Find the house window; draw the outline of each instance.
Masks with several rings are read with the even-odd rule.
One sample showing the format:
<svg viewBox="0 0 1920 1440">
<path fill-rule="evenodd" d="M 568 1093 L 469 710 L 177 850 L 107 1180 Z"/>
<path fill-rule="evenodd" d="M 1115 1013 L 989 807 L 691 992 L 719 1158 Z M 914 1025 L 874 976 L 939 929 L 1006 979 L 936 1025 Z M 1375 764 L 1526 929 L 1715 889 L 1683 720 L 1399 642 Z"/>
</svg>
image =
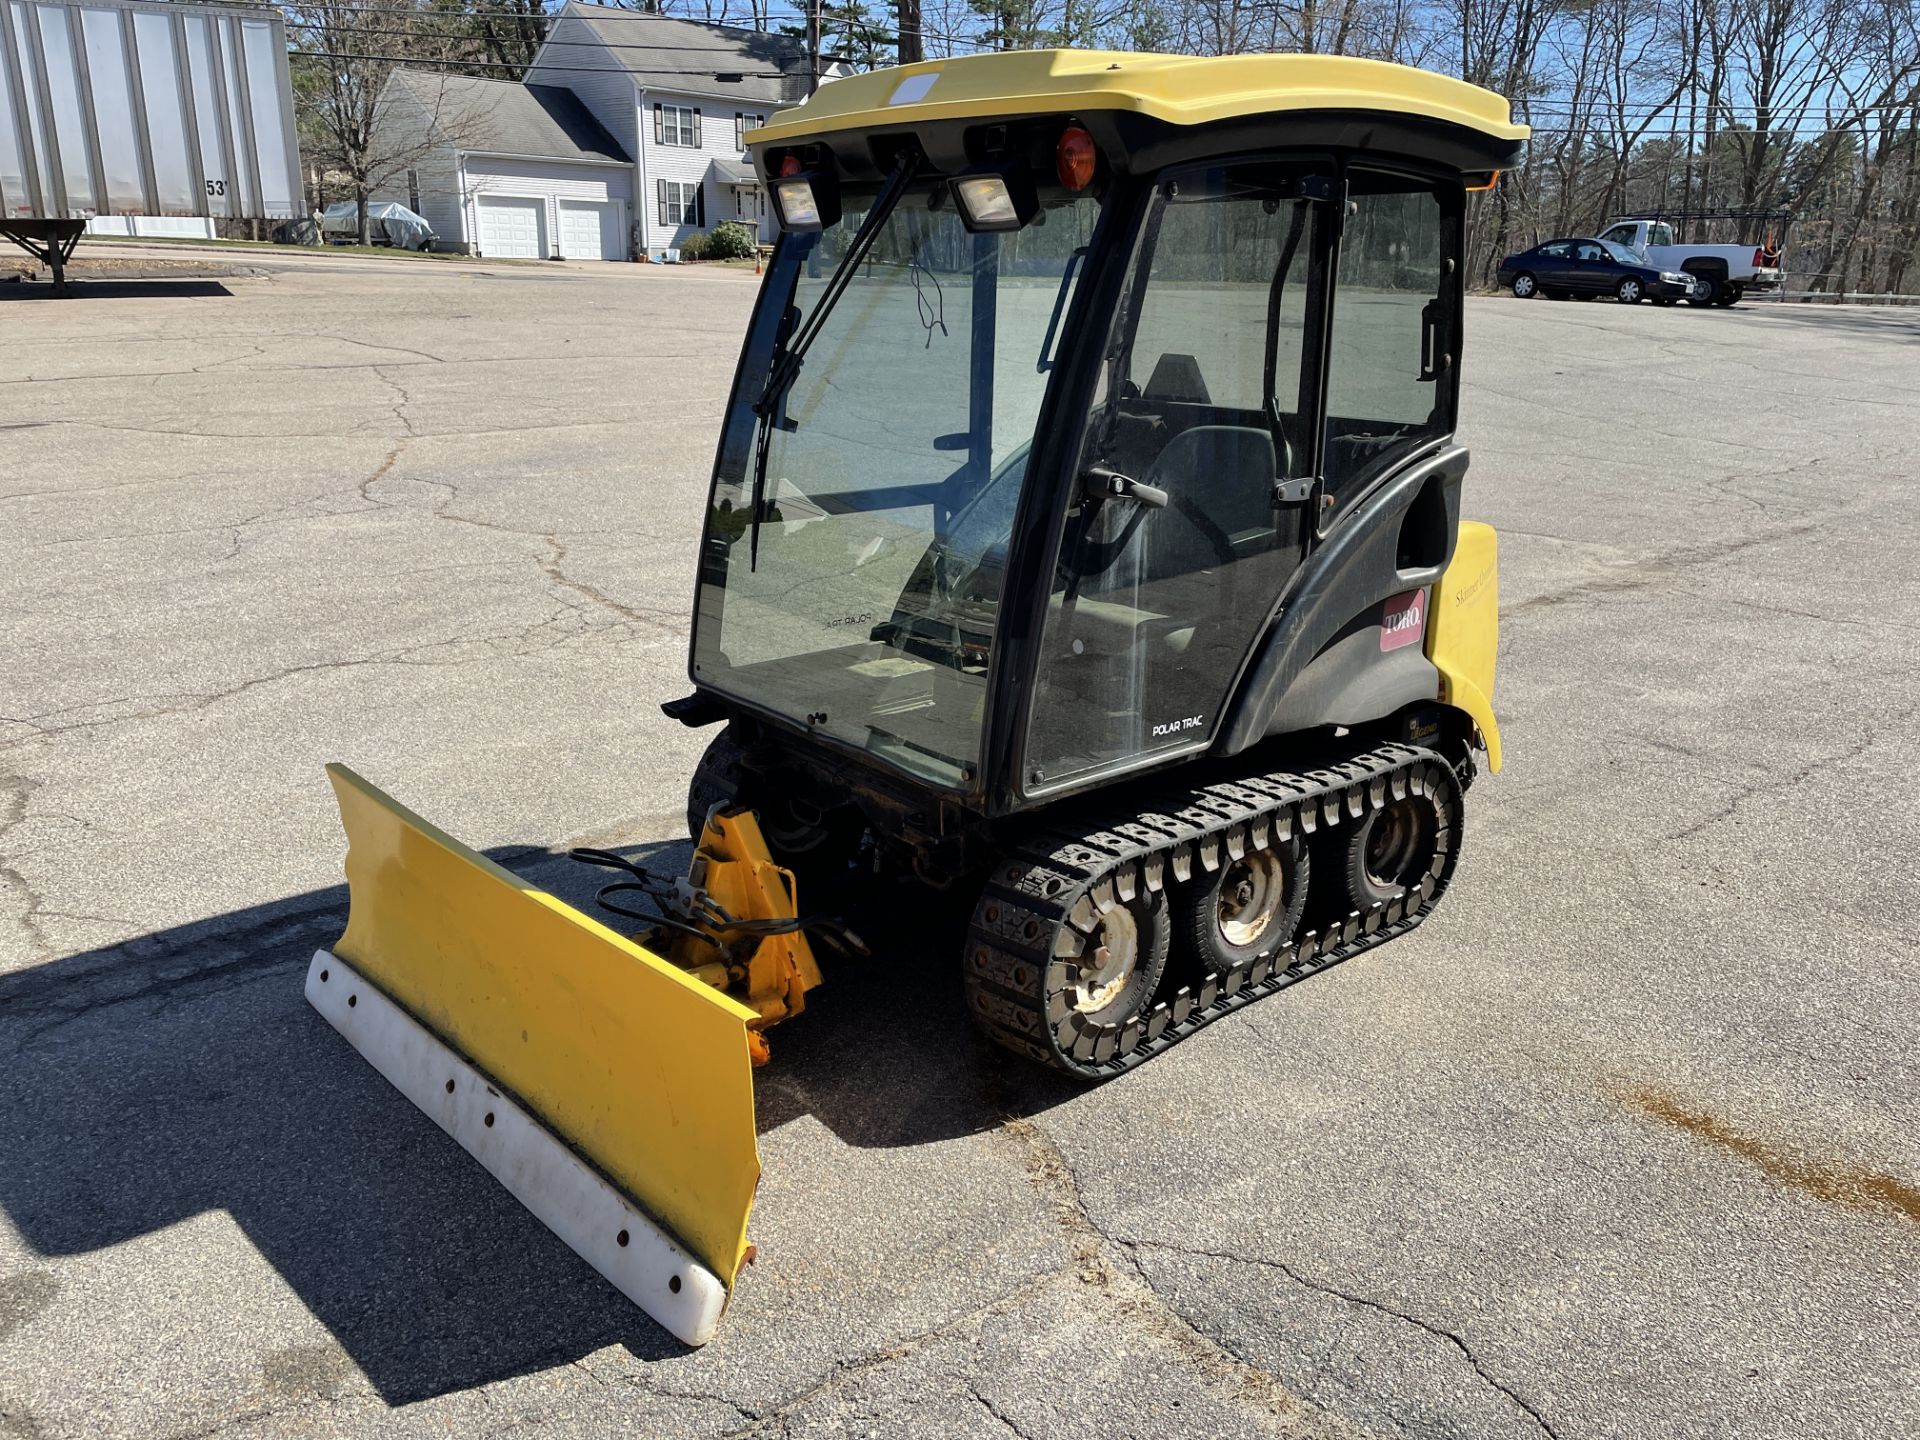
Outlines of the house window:
<svg viewBox="0 0 1920 1440">
<path fill-rule="evenodd" d="M 655 103 L 654 108 L 654 136 L 656 143 L 663 145 L 697 147 L 701 146 L 701 112 L 698 108 Z"/>
<path fill-rule="evenodd" d="M 745 135 L 747 131 L 758 127 L 764 123 L 764 117 L 758 113 L 736 112 L 734 117 L 735 121 L 735 148 L 742 151 L 746 149 Z"/>
<path fill-rule="evenodd" d="M 698 183 L 677 182 L 661 179 L 657 183 L 658 224 L 671 227 L 686 225 L 705 227 L 704 188 Z"/>
</svg>

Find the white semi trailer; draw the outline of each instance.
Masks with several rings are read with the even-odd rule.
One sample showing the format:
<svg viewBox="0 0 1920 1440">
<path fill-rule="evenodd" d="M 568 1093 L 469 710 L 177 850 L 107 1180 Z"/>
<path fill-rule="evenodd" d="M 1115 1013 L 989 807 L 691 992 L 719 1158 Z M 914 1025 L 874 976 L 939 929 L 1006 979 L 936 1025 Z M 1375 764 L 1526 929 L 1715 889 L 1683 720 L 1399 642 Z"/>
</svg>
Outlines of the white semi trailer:
<svg viewBox="0 0 1920 1440">
<path fill-rule="evenodd" d="M 63 285 L 65 264 L 89 219 L 104 215 L 198 216 L 216 220 L 285 219 L 304 214 L 284 23 L 277 11 L 171 0 L 0 0 L 0 233 L 50 265 L 57 288 Z"/>
</svg>

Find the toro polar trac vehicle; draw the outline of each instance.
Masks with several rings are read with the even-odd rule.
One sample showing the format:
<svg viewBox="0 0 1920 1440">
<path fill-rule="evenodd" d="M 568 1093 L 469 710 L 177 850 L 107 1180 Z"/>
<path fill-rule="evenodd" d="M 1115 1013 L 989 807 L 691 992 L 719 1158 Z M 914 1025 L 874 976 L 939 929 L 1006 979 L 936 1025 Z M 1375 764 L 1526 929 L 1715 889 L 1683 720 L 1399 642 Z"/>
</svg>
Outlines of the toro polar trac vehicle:
<svg viewBox="0 0 1920 1440">
<path fill-rule="evenodd" d="M 1461 852 L 1463 795 L 1480 754 L 1500 768 L 1492 698 L 1497 604 L 1494 532 L 1458 518 L 1467 454 L 1453 443 L 1462 347 L 1462 252 L 1467 194 L 1513 161 L 1525 135 L 1497 95 L 1425 72 L 1345 58 L 1031 52 L 943 61 L 838 80 L 748 138 L 784 229 L 749 325 L 716 456 L 691 627 L 691 694 L 663 707 L 687 726 L 723 725 L 690 784 L 691 873 L 669 882 L 604 851 L 578 853 L 619 873 L 602 898 L 642 928 L 623 935 L 534 890 L 337 766 L 331 769 L 349 839 L 350 922 L 337 946 L 314 956 L 306 994 L 358 1049 L 616 1286 L 690 1343 L 710 1337 L 742 1263 L 757 1166 L 750 1074 L 770 1025 L 799 1012 L 822 975 L 814 945 L 856 949 L 862 888 L 910 881 L 959 893 L 972 918 L 954 961 L 985 1035 L 1034 1062 L 1092 1081 L 1121 1073 L 1243 1005 L 1410 930 L 1441 898 Z"/>
</svg>

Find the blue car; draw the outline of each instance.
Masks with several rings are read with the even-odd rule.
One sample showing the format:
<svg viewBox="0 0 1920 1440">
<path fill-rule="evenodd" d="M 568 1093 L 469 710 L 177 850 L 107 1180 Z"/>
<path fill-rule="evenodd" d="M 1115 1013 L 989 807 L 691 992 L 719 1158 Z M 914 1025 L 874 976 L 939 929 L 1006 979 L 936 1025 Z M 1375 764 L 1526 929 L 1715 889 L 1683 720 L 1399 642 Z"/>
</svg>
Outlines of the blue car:
<svg viewBox="0 0 1920 1440">
<path fill-rule="evenodd" d="M 1670 305 L 1691 295 L 1693 284 L 1691 275 L 1649 267 L 1622 247 L 1598 239 L 1566 238 L 1550 241 L 1502 259 L 1497 274 L 1499 283 L 1517 298 L 1530 299 L 1540 294 L 1556 299 L 1610 295 L 1627 304 L 1638 304 L 1643 298 Z"/>
</svg>

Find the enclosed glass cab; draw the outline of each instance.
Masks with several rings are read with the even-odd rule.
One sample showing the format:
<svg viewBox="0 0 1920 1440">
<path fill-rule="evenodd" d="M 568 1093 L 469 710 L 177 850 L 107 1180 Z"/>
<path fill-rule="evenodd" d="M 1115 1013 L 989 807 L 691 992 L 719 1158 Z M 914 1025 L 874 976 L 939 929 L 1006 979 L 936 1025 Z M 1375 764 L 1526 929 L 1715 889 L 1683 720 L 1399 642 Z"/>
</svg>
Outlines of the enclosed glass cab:
<svg viewBox="0 0 1920 1440">
<path fill-rule="evenodd" d="M 1060 53 L 959 60 L 908 71 L 840 81 L 751 139 L 787 224 L 762 287 L 723 433 L 703 543 L 691 662 L 694 684 L 723 707 L 810 734 L 826 756 L 858 757 L 995 813 L 1209 749 L 1241 679 L 1303 562 L 1375 486 L 1441 447 L 1455 428 L 1465 194 L 1518 146 L 1474 88 L 1390 66 L 1263 56 L 1269 93 L 1241 114 L 1186 126 L 1129 106 L 1101 107 L 1121 66 L 1164 60 L 1163 89 L 1179 93 L 1193 60 L 1071 56 Z M 1299 97 L 1326 93 L 1327 66 L 1371 84 L 1403 113 L 1325 112 Z M 1054 112 L 1004 119 L 995 83 L 1032 99 L 1049 82 L 1071 92 Z"/>
</svg>

